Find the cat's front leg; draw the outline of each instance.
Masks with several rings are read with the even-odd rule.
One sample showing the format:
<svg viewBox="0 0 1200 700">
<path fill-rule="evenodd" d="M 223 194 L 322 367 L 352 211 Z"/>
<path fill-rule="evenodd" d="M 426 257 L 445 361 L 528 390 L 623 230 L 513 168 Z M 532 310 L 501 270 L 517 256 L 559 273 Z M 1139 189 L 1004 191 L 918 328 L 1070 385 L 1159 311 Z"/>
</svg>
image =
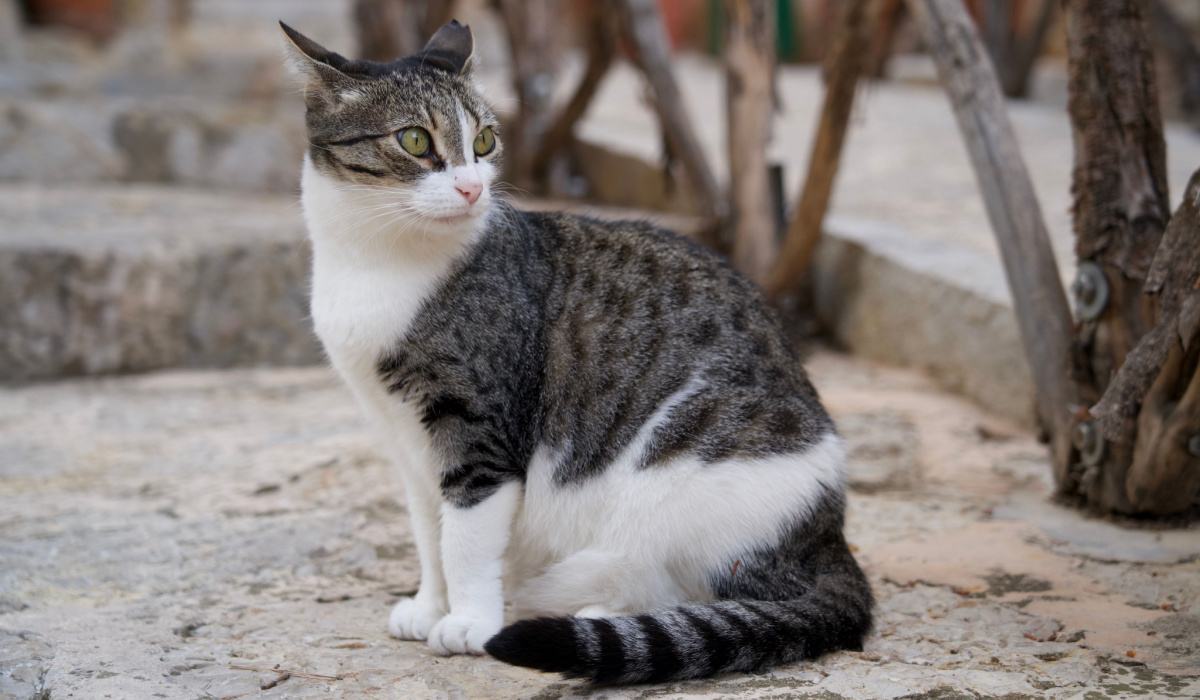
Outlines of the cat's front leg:
<svg viewBox="0 0 1200 700">
<path fill-rule="evenodd" d="M 448 607 L 446 587 L 440 553 L 439 522 L 440 491 L 432 476 L 405 466 L 404 479 L 411 525 L 419 559 L 421 572 L 419 589 L 415 596 L 403 598 L 394 605 L 389 616 L 388 629 L 391 636 L 408 640 L 426 640 L 435 624 L 446 614 Z"/>
<path fill-rule="evenodd" d="M 430 633 L 428 643 L 433 650 L 443 654 L 467 653 L 483 655 L 485 643 L 502 628 L 504 606 L 502 581 L 504 552 L 508 544 L 514 515 L 521 497 L 521 484 L 514 479 L 504 483 L 480 501 L 460 506 L 460 499 L 450 498 L 442 505 L 441 552 L 451 612 L 438 622 Z"/>
</svg>

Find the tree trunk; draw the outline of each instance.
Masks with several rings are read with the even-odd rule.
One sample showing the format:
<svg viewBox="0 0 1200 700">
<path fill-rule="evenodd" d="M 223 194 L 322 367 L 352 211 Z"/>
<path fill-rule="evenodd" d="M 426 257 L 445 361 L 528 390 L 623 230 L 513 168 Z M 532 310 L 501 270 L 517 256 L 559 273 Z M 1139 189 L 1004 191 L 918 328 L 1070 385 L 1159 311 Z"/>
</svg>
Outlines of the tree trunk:
<svg viewBox="0 0 1200 700">
<path fill-rule="evenodd" d="M 735 267 L 757 282 L 763 282 L 776 255 L 777 249 L 767 159 L 774 102 L 774 35 L 773 6 L 758 0 L 734 0 L 727 5 L 725 57 L 727 104 L 727 144 L 730 173 L 732 256 Z"/>
<path fill-rule="evenodd" d="M 1080 274 L 1075 285 L 1079 322 L 1074 335 L 1073 374 L 1086 405 L 1096 404 L 1139 339 L 1155 325 L 1157 313 L 1152 298 L 1143 293 L 1153 259 L 1170 217 L 1165 152 L 1152 57 L 1146 35 L 1140 0 L 1070 0 L 1066 5 L 1069 69 L 1069 107 L 1075 146 L 1073 218 Z M 1084 417 L 1076 428 L 1079 455 L 1072 455 L 1063 490 L 1080 496 L 1095 509 L 1127 513 L 1162 513 L 1168 511 L 1159 493 L 1140 482 L 1136 489 L 1129 488 L 1141 420 L 1129 411 L 1101 426 Z"/>
<path fill-rule="evenodd" d="M 1136 436 L 1131 463 L 1124 477 L 1124 488 L 1135 511 L 1159 514 L 1176 514 L 1196 505 L 1200 491 L 1200 353 L 1200 170 L 1192 176 L 1182 202 L 1169 224 L 1153 260 L 1143 290 L 1156 312 L 1157 323 L 1126 356 L 1122 365 L 1100 401 L 1091 411 L 1101 437 L 1122 440 L 1130 422 L 1136 420 Z"/>
<path fill-rule="evenodd" d="M 1070 451 L 1071 408 L 1078 402 L 1069 378 L 1071 317 L 1040 207 L 1009 120 L 1000 85 L 974 24 L 960 0 L 911 0 L 911 6 L 921 24 L 926 41 L 937 65 L 941 82 L 951 101 L 969 153 L 1001 255 L 1014 304 L 1025 353 L 1034 376 L 1039 420 L 1049 436 L 1056 465 L 1066 464 Z M 1064 467 L 1055 471 L 1060 486 L 1065 479 Z"/>
<path fill-rule="evenodd" d="M 870 0 L 848 0 L 843 7 L 827 60 L 827 81 L 824 101 L 801 195 L 786 233 L 779 259 L 769 275 L 766 287 L 769 296 L 776 300 L 793 289 L 806 273 L 821 234 L 821 227 L 829 205 L 858 81 L 864 69 L 869 38 L 867 17 Z"/>
</svg>

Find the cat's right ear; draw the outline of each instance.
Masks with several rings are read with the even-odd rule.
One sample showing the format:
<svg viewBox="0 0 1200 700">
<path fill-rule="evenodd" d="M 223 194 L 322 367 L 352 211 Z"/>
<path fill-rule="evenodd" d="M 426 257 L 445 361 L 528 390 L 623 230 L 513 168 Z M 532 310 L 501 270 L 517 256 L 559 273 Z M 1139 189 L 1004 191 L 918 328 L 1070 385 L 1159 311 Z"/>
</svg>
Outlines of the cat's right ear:
<svg viewBox="0 0 1200 700">
<path fill-rule="evenodd" d="M 336 104 L 339 100 L 339 96 L 353 90 L 355 80 L 341 70 L 349 61 L 339 54 L 327 50 L 314 41 L 280 20 L 279 24 L 285 36 L 284 44 L 289 65 L 305 82 L 305 93 L 306 101 L 317 99 Z"/>
</svg>

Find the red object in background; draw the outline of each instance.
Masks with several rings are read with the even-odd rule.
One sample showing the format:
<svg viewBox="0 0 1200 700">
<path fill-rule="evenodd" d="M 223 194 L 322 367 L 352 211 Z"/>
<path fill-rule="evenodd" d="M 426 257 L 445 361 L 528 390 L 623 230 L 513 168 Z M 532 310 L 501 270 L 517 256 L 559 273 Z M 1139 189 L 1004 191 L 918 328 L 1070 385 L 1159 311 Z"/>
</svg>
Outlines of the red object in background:
<svg viewBox="0 0 1200 700">
<path fill-rule="evenodd" d="M 60 26 L 79 31 L 98 41 L 106 40 L 112 36 L 116 28 L 116 8 L 114 0 L 26 0 L 24 4 L 31 22 L 39 25 Z"/>
<path fill-rule="evenodd" d="M 659 0 L 658 5 L 669 37 L 672 51 L 684 46 L 696 45 L 695 29 L 698 23 L 703 22 L 706 8 L 705 0 Z"/>
</svg>

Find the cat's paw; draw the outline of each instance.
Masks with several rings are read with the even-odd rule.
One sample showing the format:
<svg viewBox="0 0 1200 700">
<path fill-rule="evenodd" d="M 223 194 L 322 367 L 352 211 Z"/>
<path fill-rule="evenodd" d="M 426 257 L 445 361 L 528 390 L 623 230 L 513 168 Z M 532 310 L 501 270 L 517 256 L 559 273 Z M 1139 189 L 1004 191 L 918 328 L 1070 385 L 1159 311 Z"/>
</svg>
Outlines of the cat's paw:
<svg viewBox="0 0 1200 700">
<path fill-rule="evenodd" d="M 435 603 L 430 603 L 413 598 L 403 598 L 394 605 L 390 613 L 388 623 L 388 631 L 394 637 L 407 640 L 424 640 L 428 638 L 431 630 L 446 614 L 443 607 Z"/>
<path fill-rule="evenodd" d="M 427 643 L 436 652 L 443 655 L 458 654 L 468 654 L 481 655 L 485 653 L 483 645 L 501 630 L 502 619 L 498 617 L 483 616 L 451 613 L 440 620 L 430 632 Z"/>
</svg>

